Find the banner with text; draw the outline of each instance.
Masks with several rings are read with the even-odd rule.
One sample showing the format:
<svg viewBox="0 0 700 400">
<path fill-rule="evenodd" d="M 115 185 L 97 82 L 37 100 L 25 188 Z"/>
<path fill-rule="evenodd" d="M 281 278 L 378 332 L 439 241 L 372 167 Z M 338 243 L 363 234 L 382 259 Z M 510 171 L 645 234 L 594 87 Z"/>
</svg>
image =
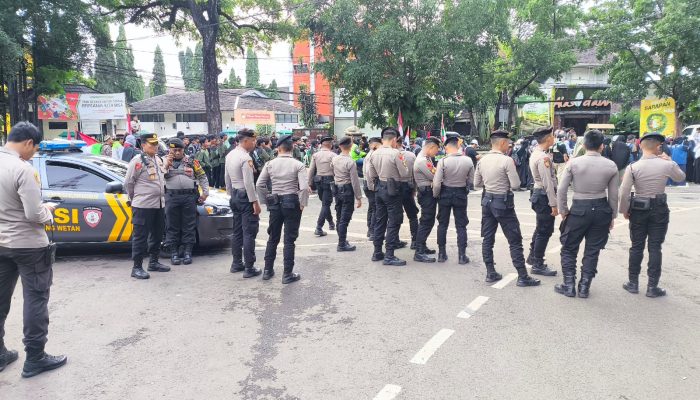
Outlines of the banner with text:
<svg viewBox="0 0 700 400">
<path fill-rule="evenodd" d="M 671 137 L 675 136 L 676 125 L 675 102 L 673 98 L 642 100 L 640 107 L 640 136 L 650 132 L 657 132 L 662 134 L 667 137 Z"/>
<path fill-rule="evenodd" d="M 119 120 L 127 118 L 127 111 L 125 93 L 113 93 L 111 94 L 81 94 L 79 99 L 78 108 L 78 112 L 81 119 L 88 120 Z"/>
</svg>

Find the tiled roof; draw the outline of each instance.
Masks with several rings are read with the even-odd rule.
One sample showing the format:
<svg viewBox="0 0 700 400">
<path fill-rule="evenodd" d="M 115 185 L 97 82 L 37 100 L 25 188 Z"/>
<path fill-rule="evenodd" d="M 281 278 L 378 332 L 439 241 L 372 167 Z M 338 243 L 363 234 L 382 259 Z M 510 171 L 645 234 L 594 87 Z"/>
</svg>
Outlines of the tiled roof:
<svg viewBox="0 0 700 400">
<path fill-rule="evenodd" d="M 131 104 L 132 112 L 136 114 L 141 113 L 163 113 L 167 112 L 184 113 L 202 113 L 206 111 L 203 91 L 191 91 L 193 92 L 173 93 L 153 97 Z M 240 109 L 263 110 L 273 111 L 283 113 L 299 113 L 300 110 L 284 101 L 271 99 L 256 90 L 243 88 L 245 89 L 219 89 L 220 106 L 222 111 L 233 111 L 237 108 Z"/>
</svg>

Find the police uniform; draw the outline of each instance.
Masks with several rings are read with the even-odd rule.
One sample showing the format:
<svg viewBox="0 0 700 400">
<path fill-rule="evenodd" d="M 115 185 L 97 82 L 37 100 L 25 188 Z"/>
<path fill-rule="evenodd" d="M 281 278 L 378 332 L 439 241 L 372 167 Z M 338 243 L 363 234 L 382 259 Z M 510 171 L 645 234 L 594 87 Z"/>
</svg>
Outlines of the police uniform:
<svg viewBox="0 0 700 400">
<path fill-rule="evenodd" d="M 432 187 L 434 197 L 438 199 L 438 212 L 437 216 L 438 224 L 438 263 L 447 261 L 446 246 L 446 239 L 451 211 L 454 216 L 457 235 L 458 259 L 459 264 L 467 264 L 470 259 L 466 256 L 467 238 L 466 227 L 468 223 L 467 210 L 467 199 L 470 185 L 474 180 L 474 166 L 470 157 L 463 155 L 460 148 L 458 152 L 447 155 L 438 162 Z M 449 134 L 446 139 L 445 144 L 458 143 L 461 136 L 454 134 Z"/>
<path fill-rule="evenodd" d="M 617 214 L 618 206 L 618 171 L 614 162 L 605 158 L 596 150 L 587 150 L 584 155 L 571 159 L 566 166 L 557 190 L 558 208 L 564 219 L 560 228 L 562 232 L 560 239 L 562 245 L 561 260 L 564 283 L 555 286 L 556 291 L 569 297 L 575 296 L 576 266 L 580 244 L 585 239 L 584 255 L 582 261 L 582 274 L 578 285 L 579 297 L 588 297 L 591 282 L 596 274 L 599 254 L 608 241 L 611 224 Z M 570 210 L 568 206 L 567 197 L 569 185 L 573 186 L 573 201 Z"/>
<path fill-rule="evenodd" d="M 420 214 L 419 224 L 416 235 L 416 251 L 414 255 L 414 260 L 421 262 L 435 262 L 434 258 L 427 256 L 430 254 L 435 254 L 434 250 L 428 249 L 426 242 L 435 223 L 437 200 L 433 195 L 432 186 L 436 170 L 432 159 L 428 157 L 422 150 L 416 158 L 413 168 L 414 181 L 416 186 L 418 203 L 421 209 Z M 430 142 L 438 146 L 442 144 L 438 138 L 431 137 L 426 139 L 426 143 Z"/>
<path fill-rule="evenodd" d="M 337 251 L 351 251 L 355 250 L 356 246 L 350 245 L 347 240 L 347 230 L 353 214 L 356 200 L 361 200 L 362 196 L 357 168 L 355 161 L 348 155 L 342 153 L 332 159 L 333 174 L 336 194 L 335 198 L 336 202 L 338 243 Z M 350 137 L 346 136 L 339 141 L 339 146 L 349 146 L 352 142 Z"/>
<path fill-rule="evenodd" d="M 363 161 L 364 192 L 367 199 L 367 237 L 373 242 L 373 237 L 375 222 L 375 216 L 376 206 L 375 197 L 376 193 L 375 189 L 372 189 L 368 183 L 369 179 L 369 165 L 370 165 L 372 156 L 375 150 L 370 150 L 365 157 Z M 368 144 L 377 143 L 381 143 L 381 138 L 373 137 L 368 140 Z M 372 185 L 373 188 L 376 186 Z"/>
<path fill-rule="evenodd" d="M 283 227 L 284 227 L 284 247 L 283 251 L 284 267 L 283 283 L 290 283 L 300 279 L 300 274 L 293 273 L 295 253 L 295 241 L 298 236 L 302 212 L 301 208 L 306 206 L 308 202 L 309 192 L 306 167 L 301 162 L 293 158 L 290 153 L 285 153 L 268 162 L 263 169 L 256 185 L 259 199 L 264 199 L 270 214 L 268 232 L 269 237 L 265 253 L 265 271 L 262 279 L 270 279 L 274 274 L 274 262 Z M 277 146 L 292 139 L 291 135 L 279 136 Z M 271 187 L 271 192 L 268 191 L 268 183 Z"/>
<path fill-rule="evenodd" d="M 370 191 L 376 188 L 375 203 L 374 246 L 373 261 L 383 260 L 384 265 L 405 265 L 406 262 L 395 257 L 394 250 L 400 248 L 399 232 L 403 219 L 402 201 L 400 180 L 410 176 L 405 159 L 399 150 L 383 144 L 373 154 L 369 163 L 368 174 L 368 183 Z M 398 137 L 398 133 L 391 128 L 385 128 L 382 133 L 383 137 L 391 137 L 391 133 L 385 136 L 387 131 L 391 130 L 394 137 Z M 386 255 L 381 251 L 386 234 Z"/>
<path fill-rule="evenodd" d="M 248 278 L 260 275 L 261 271 L 253 266 L 256 260 L 255 251 L 255 242 L 259 229 L 259 215 L 254 214 L 253 202 L 259 201 L 255 189 L 253 160 L 250 155 L 240 144 L 227 155 L 225 166 L 225 186 L 230 198 L 230 204 L 233 216 L 232 254 L 233 260 L 229 271 L 233 273 L 245 270 L 243 277 Z M 254 131 L 244 130 L 240 132 L 238 136 L 255 137 Z"/>
<path fill-rule="evenodd" d="M 629 281 L 623 287 L 631 293 L 638 293 L 638 280 L 644 253 L 645 242 L 648 240 L 649 259 L 647 272 L 648 276 L 647 296 L 652 297 L 662 296 L 666 294 L 665 290 L 658 287 L 661 272 L 662 256 L 661 247 L 668 229 L 670 211 L 667 204 L 665 192 L 666 184 L 669 178 L 677 182 L 685 179 L 685 174 L 675 162 L 661 158 L 657 156 L 645 155 L 638 161 L 626 168 L 620 191 L 620 202 L 619 209 L 621 213 L 629 217 L 629 222 L 631 245 L 629 252 Z M 648 133 L 641 140 L 653 139 L 662 143 L 665 139 L 662 134 Z M 635 192 L 631 193 L 633 186 Z"/>
<path fill-rule="evenodd" d="M 52 269 L 54 246 L 50 244 L 44 227 L 52 222 L 52 215 L 48 208 L 42 206 L 41 187 L 38 172 L 16 152 L 7 148 L 0 147 L 0 207 L 1 211 L 0 216 L 0 372 L 8 364 L 18 359 L 17 351 L 7 350 L 4 345 L 5 323 L 18 277 L 22 280 L 24 303 L 24 337 L 23 341 L 27 355 L 23 376 L 32 376 L 45 370 L 36 370 L 37 364 L 47 359 L 58 367 L 65 363 L 66 356 L 55 357 L 46 355 L 44 349 L 47 339 L 49 320 L 48 304 L 53 273 Z M 34 368 L 28 369 L 34 362 Z"/>
<path fill-rule="evenodd" d="M 329 229 L 335 229 L 331 209 L 333 198 L 331 184 L 333 181 L 333 169 L 331 161 L 337 155 L 329 149 L 323 147 L 312 156 L 309 170 L 308 185 L 316 189 L 319 199 L 322 203 L 321 210 L 317 222 L 315 234 L 318 236 L 325 236 L 326 234 L 322 229 L 326 219 L 329 224 Z M 333 141 L 333 137 L 325 137 L 321 139 L 321 143 L 329 141 Z"/>
<path fill-rule="evenodd" d="M 474 187 L 479 188 L 484 187 L 481 201 L 482 211 L 481 236 L 483 237 L 482 248 L 482 255 L 487 271 L 486 282 L 493 282 L 503 278 L 495 269 L 493 250 L 496 232 L 499 224 L 508 242 L 511 260 L 518 273 L 518 286 L 536 286 L 541 282 L 528 276 L 526 269 L 519 223 L 515 210 L 513 190 L 518 190 L 520 186 L 520 181 L 513 159 L 498 151 L 492 150 L 483 156 L 476 166 L 474 178 Z M 491 138 L 509 138 L 509 133 L 500 129 L 491 133 Z"/>
<path fill-rule="evenodd" d="M 133 158 L 129 164 L 125 179 L 125 188 L 131 203 L 133 228 L 132 245 L 132 258 L 134 262 L 131 276 L 140 279 L 148 279 L 150 275 L 141 268 L 144 256 L 149 255 L 148 271 L 167 272 L 170 268 L 158 262 L 161 242 L 163 237 L 164 221 L 164 206 L 165 180 L 162 160 L 158 155 L 152 157 L 143 152 L 139 155 Z M 141 142 L 158 143 L 157 134 L 141 134 Z"/>
<path fill-rule="evenodd" d="M 557 206 L 556 190 L 557 184 L 556 170 L 549 155 L 537 145 L 530 156 L 529 165 L 534 184 L 530 199 L 532 209 L 536 214 L 536 226 L 533 234 L 527 263 L 532 265 L 531 273 L 549 276 L 555 276 L 557 272 L 550 269 L 544 262 L 544 256 L 549 240 L 553 234 L 555 218 L 552 214 L 552 208 Z M 552 126 L 537 128 L 533 133 L 536 138 L 541 138 L 552 134 Z"/>
<path fill-rule="evenodd" d="M 201 188 L 203 197 L 209 195 L 209 185 L 204 171 L 196 160 L 185 156 L 180 160 L 173 160 L 164 174 L 165 184 L 165 198 L 166 232 L 165 246 L 171 250 L 171 263 L 175 265 L 182 263 L 187 265 L 192 263 L 192 248 L 196 242 L 197 202 L 199 198 L 199 188 Z M 184 144 L 180 139 L 174 138 L 167 143 L 170 149 L 184 149 Z"/>
<path fill-rule="evenodd" d="M 405 161 L 408 171 L 408 176 L 400 178 L 401 188 L 401 198 L 403 210 L 408 218 L 411 237 L 411 243 L 410 248 L 414 251 L 416 248 L 416 242 L 415 242 L 418 226 L 418 216 L 419 210 L 416 204 L 415 195 L 415 189 L 413 173 L 413 168 L 416 158 L 416 154 L 411 151 L 401 150 L 400 151 Z M 401 242 L 401 247 L 405 247 L 405 243 Z"/>
</svg>

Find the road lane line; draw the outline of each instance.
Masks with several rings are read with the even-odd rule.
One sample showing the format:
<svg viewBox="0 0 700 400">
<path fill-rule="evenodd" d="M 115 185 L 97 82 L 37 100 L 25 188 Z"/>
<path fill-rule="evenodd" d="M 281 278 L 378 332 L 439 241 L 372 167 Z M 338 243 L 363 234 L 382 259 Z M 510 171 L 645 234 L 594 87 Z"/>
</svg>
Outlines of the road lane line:
<svg viewBox="0 0 700 400">
<path fill-rule="evenodd" d="M 509 273 L 499 281 L 490 287 L 497 289 L 502 289 L 506 286 L 511 282 L 517 278 L 517 273 Z"/>
<path fill-rule="evenodd" d="M 395 398 L 401 391 L 401 387 L 397 385 L 391 384 L 387 384 L 372 400 L 391 400 Z"/>
<path fill-rule="evenodd" d="M 455 331 L 450 329 L 443 328 L 430 339 L 414 356 L 410 361 L 411 363 L 418 364 L 425 364 L 428 360 L 437 350 Z"/>
<path fill-rule="evenodd" d="M 479 308 L 489 300 L 489 297 L 483 296 L 479 296 L 473 300 L 466 308 L 466 309 L 461 311 L 456 317 L 465 319 L 469 318 L 477 312 Z"/>
</svg>

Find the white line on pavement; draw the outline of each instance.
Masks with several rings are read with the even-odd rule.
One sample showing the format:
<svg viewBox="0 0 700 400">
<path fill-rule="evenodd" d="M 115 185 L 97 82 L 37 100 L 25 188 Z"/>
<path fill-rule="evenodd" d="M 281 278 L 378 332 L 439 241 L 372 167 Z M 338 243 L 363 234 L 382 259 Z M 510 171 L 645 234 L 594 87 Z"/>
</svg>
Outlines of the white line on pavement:
<svg viewBox="0 0 700 400">
<path fill-rule="evenodd" d="M 418 364 L 425 364 L 428 360 L 435 352 L 455 331 L 450 329 L 445 329 L 443 328 L 430 339 L 414 356 L 410 361 L 411 363 Z"/>
<path fill-rule="evenodd" d="M 401 390 L 401 386 L 391 384 L 387 384 L 374 398 L 373 400 L 391 400 L 395 398 L 399 394 Z"/>
<path fill-rule="evenodd" d="M 478 311 L 479 308 L 489 300 L 489 297 L 483 296 L 478 296 L 467 306 L 465 310 L 461 311 L 457 316 L 459 318 L 467 319 Z"/>
<path fill-rule="evenodd" d="M 509 273 L 499 281 L 490 287 L 497 289 L 502 289 L 506 286 L 512 281 L 516 279 L 517 275 L 516 273 Z"/>
</svg>

